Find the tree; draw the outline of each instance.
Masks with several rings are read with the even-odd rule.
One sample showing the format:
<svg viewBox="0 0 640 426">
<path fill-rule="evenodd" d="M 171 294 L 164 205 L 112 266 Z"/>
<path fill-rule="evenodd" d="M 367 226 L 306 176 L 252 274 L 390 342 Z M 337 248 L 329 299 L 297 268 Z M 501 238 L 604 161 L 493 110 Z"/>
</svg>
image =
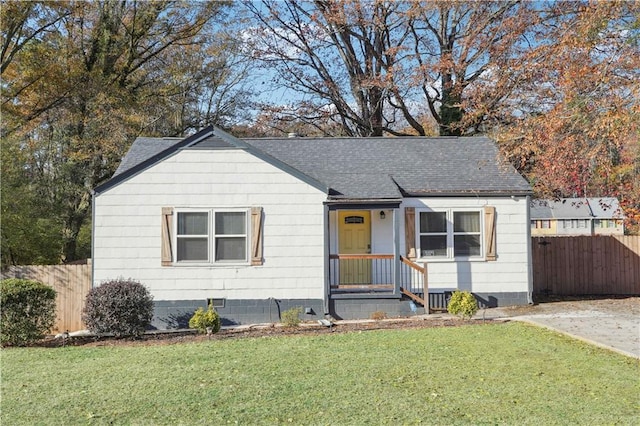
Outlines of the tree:
<svg viewBox="0 0 640 426">
<path fill-rule="evenodd" d="M 58 256 L 62 261 L 72 261 L 85 254 L 77 246 L 82 231 L 90 225 L 91 189 L 110 177 L 134 138 L 140 134 L 180 135 L 206 124 L 223 123 L 244 105 L 233 100 L 238 89 L 237 64 L 231 64 L 234 60 L 232 38 L 215 29 L 228 4 L 220 2 L 157 1 L 153 2 L 104 0 L 99 2 L 35 2 L 31 3 L 3 2 L 2 59 L 2 105 L 3 109 L 2 144 L 17 149 L 23 162 L 16 167 L 16 178 L 3 195 L 3 206 L 14 211 L 29 211 L 28 200 L 35 198 L 42 207 L 39 218 L 59 224 L 55 229 L 63 243 Z M 10 200 L 17 187 L 27 188 L 32 198 Z M 5 241 L 5 224 L 3 220 L 3 245 L 18 248 L 17 234 L 7 233 L 14 241 Z M 22 254 L 14 254 L 11 261 L 29 258 L 24 249 Z M 10 160 L 3 155 L 3 170 Z M 225 55 L 216 55 L 217 48 L 224 49 Z"/>
<path fill-rule="evenodd" d="M 428 114 L 437 122 L 442 135 L 458 135 L 479 130 L 482 125 L 511 93 L 529 64 L 520 62 L 528 48 L 525 36 L 535 30 L 541 19 L 531 4 L 512 1 L 490 2 L 404 2 L 351 0 L 347 1 L 317 0 L 310 4 L 289 0 L 284 2 L 264 0 L 260 3 L 248 2 L 244 3 L 257 23 L 249 35 L 253 56 L 277 71 L 276 84 L 296 90 L 302 95 L 308 114 L 299 114 L 299 120 L 309 121 L 328 116 L 340 124 L 344 135 L 381 136 L 384 132 L 399 135 L 410 133 L 424 135 L 430 132 L 423 115 Z M 498 84 L 480 84 L 489 72 Z M 477 86 L 482 86 L 482 97 L 478 96 Z"/>
<path fill-rule="evenodd" d="M 632 231 L 640 222 L 640 93 L 640 36 L 638 7 L 632 3 L 618 2 L 596 2 L 582 5 L 568 13 L 560 4 L 552 11 L 563 18 L 557 21 L 555 27 L 545 32 L 545 43 L 541 42 L 536 49 L 546 60 L 537 67 L 538 78 L 536 88 L 528 92 L 531 100 L 537 100 L 519 117 L 513 117 L 507 125 L 496 130 L 497 137 L 504 141 L 503 150 L 530 179 L 538 195 L 549 197 L 584 196 L 619 196 Z"/>
</svg>

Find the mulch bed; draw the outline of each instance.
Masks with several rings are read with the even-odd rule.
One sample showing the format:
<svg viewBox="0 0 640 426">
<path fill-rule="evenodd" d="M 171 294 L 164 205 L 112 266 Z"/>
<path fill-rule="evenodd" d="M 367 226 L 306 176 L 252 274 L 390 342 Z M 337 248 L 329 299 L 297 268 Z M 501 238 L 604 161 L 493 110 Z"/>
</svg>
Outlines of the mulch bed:
<svg viewBox="0 0 640 426">
<path fill-rule="evenodd" d="M 35 343 L 29 346 L 51 348 L 67 346 L 87 346 L 91 347 L 104 346 L 140 346 L 163 345 L 198 342 L 210 340 L 223 340 L 228 339 L 270 337 L 304 335 L 319 335 L 337 333 L 362 332 L 377 330 L 446 327 L 453 327 L 474 324 L 495 323 L 499 321 L 476 319 L 465 321 L 453 318 L 432 318 L 427 319 L 405 319 L 340 323 L 329 327 L 312 324 L 306 324 L 299 327 L 288 328 L 277 325 L 260 326 L 225 329 L 211 336 L 197 334 L 192 331 L 174 331 L 165 333 L 159 332 L 145 335 L 139 338 L 92 337 L 71 337 L 63 340 L 50 337 Z"/>
</svg>

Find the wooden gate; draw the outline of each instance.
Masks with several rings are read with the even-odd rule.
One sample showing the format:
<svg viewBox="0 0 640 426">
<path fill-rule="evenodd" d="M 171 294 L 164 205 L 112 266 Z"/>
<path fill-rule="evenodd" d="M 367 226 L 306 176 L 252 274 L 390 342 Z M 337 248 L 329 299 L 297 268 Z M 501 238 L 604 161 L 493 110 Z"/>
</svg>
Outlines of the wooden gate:
<svg viewBox="0 0 640 426">
<path fill-rule="evenodd" d="M 533 294 L 559 295 L 640 295 L 640 236 L 577 236 L 557 237 L 532 237 Z"/>
</svg>

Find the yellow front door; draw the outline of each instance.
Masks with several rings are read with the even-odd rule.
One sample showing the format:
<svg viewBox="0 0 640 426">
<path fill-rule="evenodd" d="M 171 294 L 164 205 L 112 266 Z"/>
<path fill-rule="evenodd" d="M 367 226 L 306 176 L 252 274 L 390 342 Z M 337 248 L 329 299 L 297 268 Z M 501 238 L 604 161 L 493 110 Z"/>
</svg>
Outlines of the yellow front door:
<svg viewBox="0 0 640 426">
<path fill-rule="evenodd" d="M 371 218 L 370 211 L 338 211 L 338 232 L 339 254 L 344 255 L 362 255 L 371 253 Z M 371 259 L 346 259 L 340 261 L 340 284 L 371 284 Z"/>
</svg>

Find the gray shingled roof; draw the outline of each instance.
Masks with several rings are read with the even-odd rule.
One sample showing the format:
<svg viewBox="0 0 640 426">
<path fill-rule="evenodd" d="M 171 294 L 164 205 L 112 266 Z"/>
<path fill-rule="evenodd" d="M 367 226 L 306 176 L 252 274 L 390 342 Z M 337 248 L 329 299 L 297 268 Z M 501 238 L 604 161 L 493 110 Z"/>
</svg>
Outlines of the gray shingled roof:
<svg viewBox="0 0 640 426">
<path fill-rule="evenodd" d="M 401 138 L 270 138 L 238 140 L 214 128 L 215 135 L 207 135 L 205 131 L 191 137 L 196 143 L 191 148 L 213 148 L 223 146 L 233 146 L 246 149 L 262 158 L 286 167 L 287 171 L 312 180 L 329 189 L 329 198 L 336 199 L 370 200 L 375 199 L 399 199 L 405 196 L 474 194 L 519 195 L 531 193 L 531 188 L 512 166 L 501 161 L 496 145 L 486 137 L 442 138 L 409 137 Z M 155 155 L 160 162 L 165 152 L 169 155 L 174 147 L 179 145 L 188 149 L 183 140 L 161 138 L 137 138 L 112 179 L 101 187 L 105 189 L 118 183 L 129 174 L 157 160 L 149 160 Z"/>
<path fill-rule="evenodd" d="M 593 215 L 597 218 L 608 219 L 612 219 L 616 218 L 619 219 L 624 218 L 624 213 L 620 207 L 618 199 L 614 197 L 601 197 L 599 198 L 588 198 L 589 205 L 592 211 Z"/>
<path fill-rule="evenodd" d="M 114 177 L 138 165 L 144 161 L 165 150 L 170 148 L 183 139 L 179 138 L 154 138 L 138 137 L 134 142 L 118 167 L 113 176 Z"/>
<path fill-rule="evenodd" d="M 530 207 L 530 215 L 531 219 L 553 219 L 553 213 L 550 204 L 549 200 L 532 200 Z"/>
<path fill-rule="evenodd" d="M 301 138 L 279 139 L 246 139 L 247 143 L 322 182 L 346 198 L 384 198 L 401 197 L 403 192 L 407 195 L 467 194 L 476 193 L 530 193 L 530 187 L 511 165 L 501 162 L 495 144 L 485 137 L 447 138 L 406 137 L 402 138 Z"/>
<path fill-rule="evenodd" d="M 532 200 L 531 205 L 531 219 L 573 219 L 596 218 L 600 219 L 615 218 L 622 218 L 623 215 L 616 198 L 606 197 L 596 198 L 564 198 L 557 200 Z"/>
</svg>

